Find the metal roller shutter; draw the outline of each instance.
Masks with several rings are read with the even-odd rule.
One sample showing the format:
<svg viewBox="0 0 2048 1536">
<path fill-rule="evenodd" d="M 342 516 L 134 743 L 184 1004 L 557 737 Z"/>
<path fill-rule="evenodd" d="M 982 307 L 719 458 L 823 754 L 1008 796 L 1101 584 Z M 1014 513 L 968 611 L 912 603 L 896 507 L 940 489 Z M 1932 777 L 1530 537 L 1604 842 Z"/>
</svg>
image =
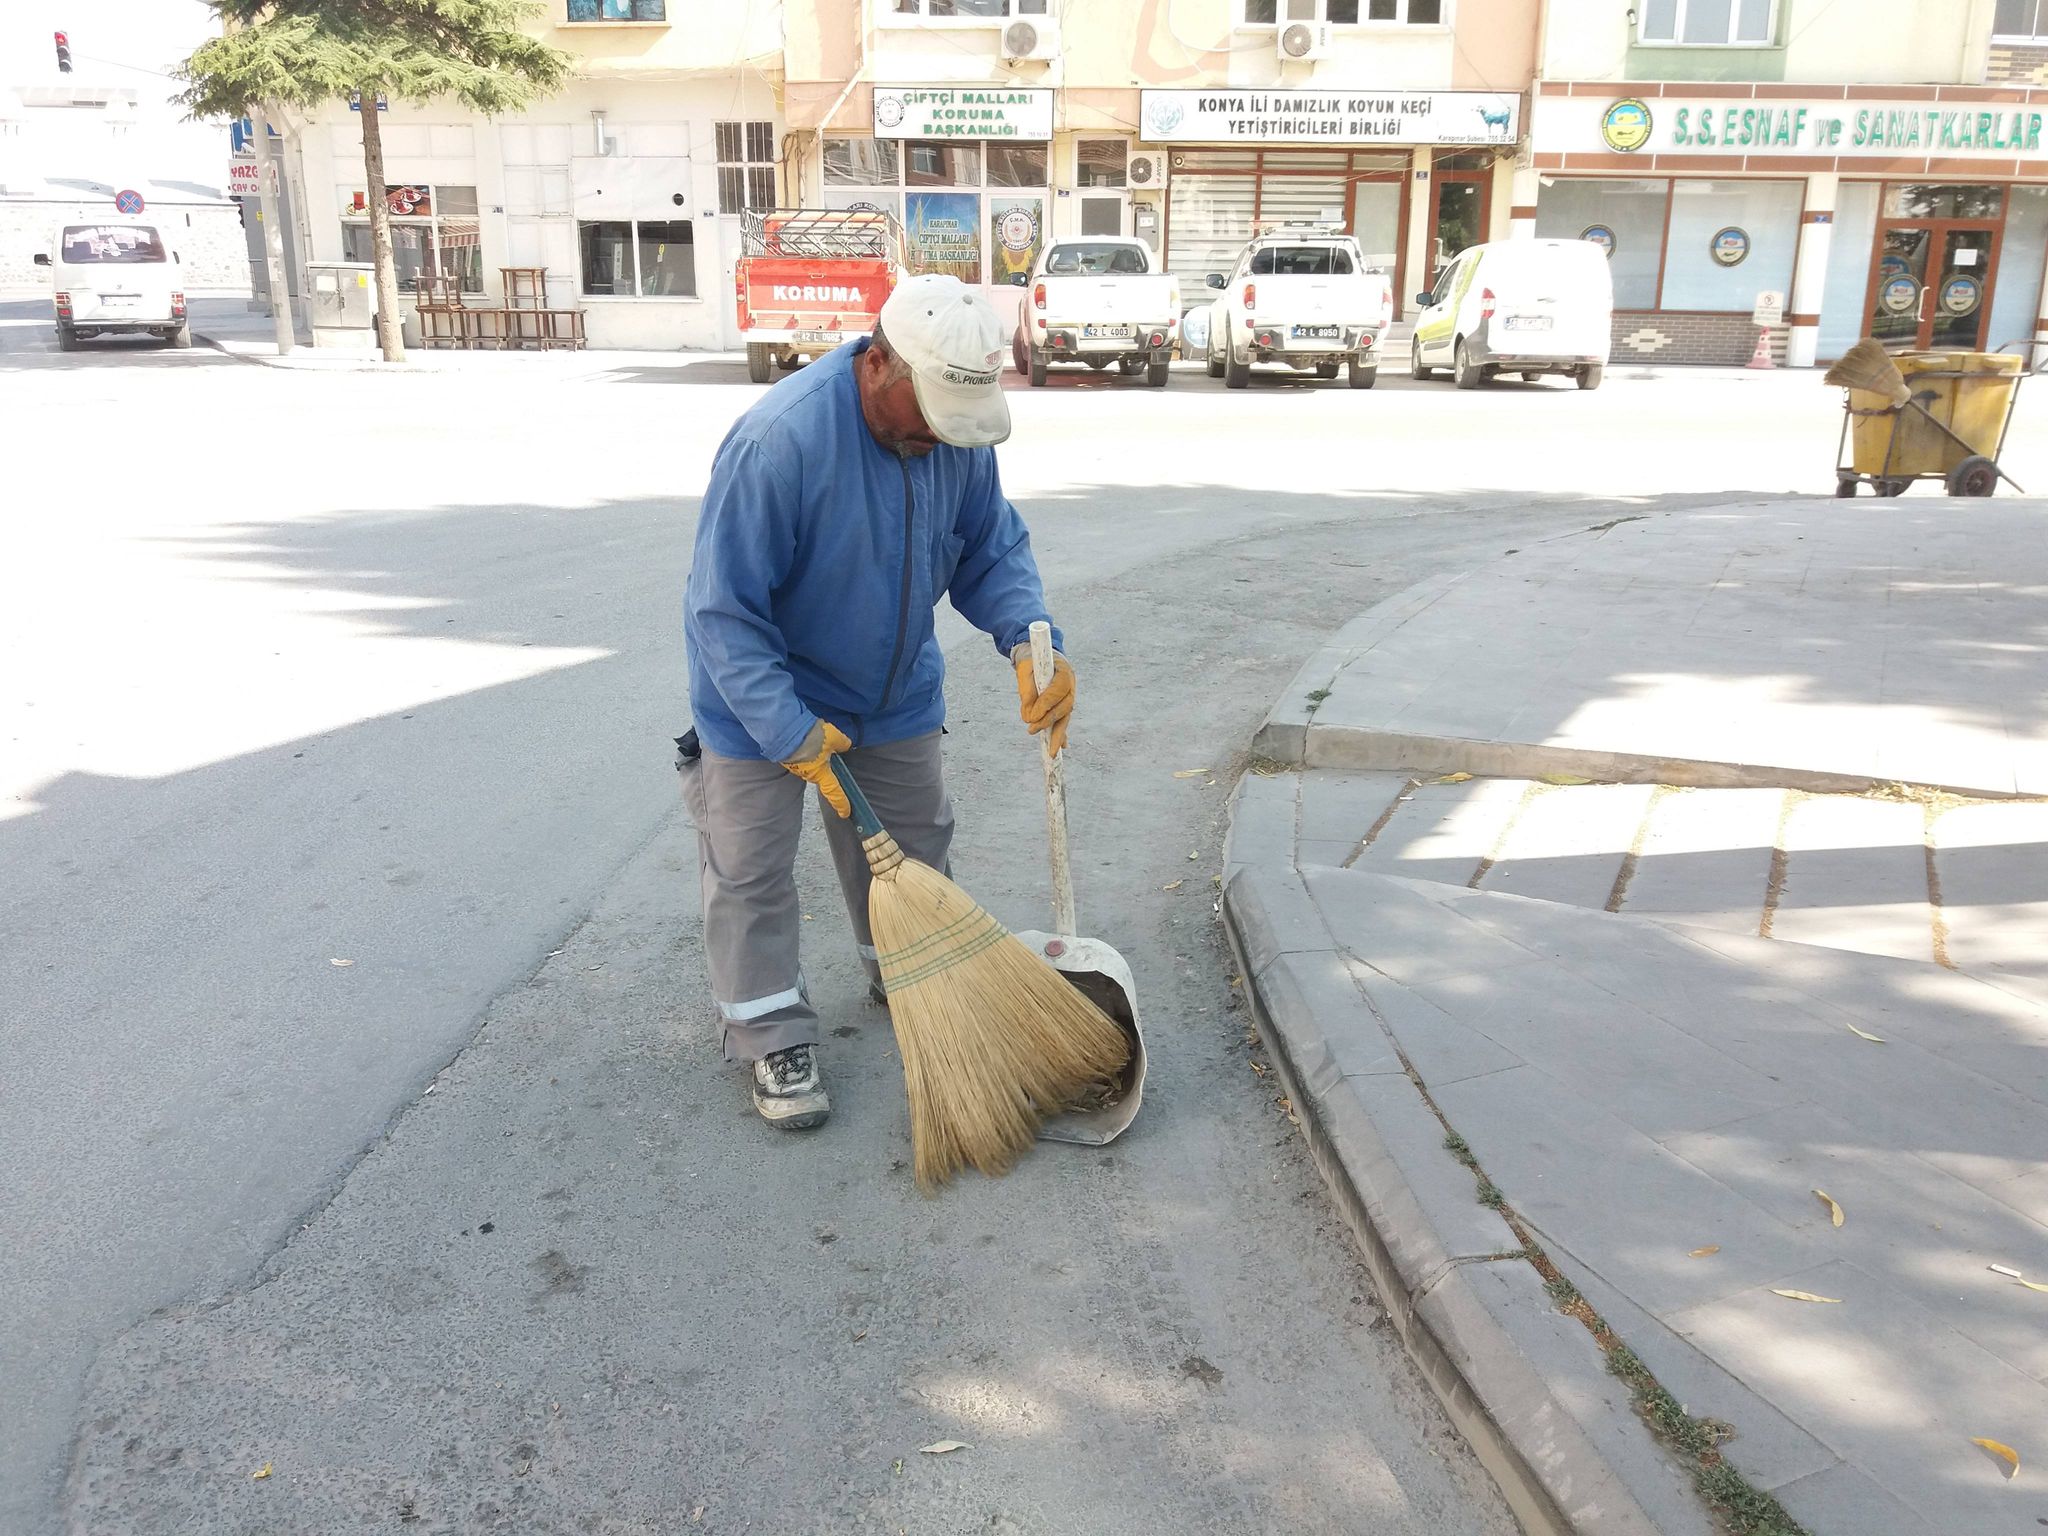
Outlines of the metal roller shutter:
<svg viewBox="0 0 2048 1536">
<path fill-rule="evenodd" d="M 1170 182 L 1166 267 L 1179 280 L 1183 310 L 1208 302 L 1213 295 L 1204 282 L 1209 273 L 1229 273 L 1239 251 L 1251 235 L 1258 179 L 1251 175 L 1176 174 Z"/>
</svg>

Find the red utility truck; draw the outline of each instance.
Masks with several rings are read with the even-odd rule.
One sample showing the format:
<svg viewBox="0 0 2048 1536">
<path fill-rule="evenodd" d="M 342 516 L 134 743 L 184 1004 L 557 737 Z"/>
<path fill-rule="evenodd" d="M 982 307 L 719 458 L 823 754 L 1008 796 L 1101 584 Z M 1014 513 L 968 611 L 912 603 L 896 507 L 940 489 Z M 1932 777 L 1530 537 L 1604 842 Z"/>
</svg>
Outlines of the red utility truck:
<svg viewBox="0 0 2048 1536">
<path fill-rule="evenodd" d="M 744 250 L 735 274 L 738 326 L 746 345 L 750 378 L 756 383 L 768 383 L 772 362 L 788 371 L 804 359 L 829 352 L 850 338 L 872 331 L 902 269 L 901 227 L 885 211 L 855 210 L 779 210 L 747 215 Z"/>
</svg>

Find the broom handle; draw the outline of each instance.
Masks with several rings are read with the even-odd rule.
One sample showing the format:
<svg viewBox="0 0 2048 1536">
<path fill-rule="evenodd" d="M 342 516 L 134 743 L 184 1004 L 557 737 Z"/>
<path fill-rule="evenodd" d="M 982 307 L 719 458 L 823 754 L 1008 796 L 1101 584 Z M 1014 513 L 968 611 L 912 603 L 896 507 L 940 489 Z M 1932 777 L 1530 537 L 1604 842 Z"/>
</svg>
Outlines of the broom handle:
<svg viewBox="0 0 2048 1536">
<path fill-rule="evenodd" d="M 850 803 L 853 823 L 864 840 L 882 833 L 885 829 L 853 777 L 844 758 L 836 753 L 831 756 L 831 767 Z"/>
<path fill-rule="evenodd" d="M 1050 729 L 1041 734 L 1052 877 L 1054 930 L 1063 937 L 1077 934 L 1077 922 L 1068 843 L 1063 755 L 1054 753 Z M 1039 620 L 1028 628 L 1035 687 L 1042 690 L 1053 678 L 1055 670 L 1050 624 Z"/>
</svg>

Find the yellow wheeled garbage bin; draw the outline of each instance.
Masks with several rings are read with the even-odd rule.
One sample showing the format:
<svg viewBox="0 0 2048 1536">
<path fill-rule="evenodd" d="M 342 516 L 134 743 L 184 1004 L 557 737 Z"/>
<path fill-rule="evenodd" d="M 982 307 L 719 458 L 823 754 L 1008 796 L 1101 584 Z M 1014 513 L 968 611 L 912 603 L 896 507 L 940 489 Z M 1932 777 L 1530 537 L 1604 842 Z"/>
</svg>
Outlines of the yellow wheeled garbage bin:
<svg viewBox="0 0 2048 1536">
<path fill-rule="evenodd" d="M 1846 390 L 1844 463 L 1838 455 L 1837 495 L 1854 496 L 1858 484 L 1868 480 L 1880 495 L 1897 496 L 1915 479 L 1940 479 L 1953 496 L 1990 496 L 2003 473 L 1997 463 L 2026 366 L 2022 357 L 2000 352 L 1906 352 L 1894 356 L 1911 399 L 1896 405 L 1888 395 L 1855 388 Z"/>
</svg>

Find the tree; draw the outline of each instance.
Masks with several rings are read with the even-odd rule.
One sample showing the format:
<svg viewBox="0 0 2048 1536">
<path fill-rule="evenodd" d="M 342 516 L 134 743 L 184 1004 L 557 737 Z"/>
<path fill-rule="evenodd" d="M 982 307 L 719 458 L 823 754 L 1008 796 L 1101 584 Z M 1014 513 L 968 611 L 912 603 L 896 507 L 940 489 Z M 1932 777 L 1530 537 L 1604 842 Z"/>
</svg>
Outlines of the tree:
<svg viewBox="0 0 2048 1536">
<path fill-rule="evenodd" d="M 179 98 L 194 118 L 269 117 L 282 105 L 309 107 L 359 97 L 377 300 L 378 337 L 386 361 L 402 361 L 398 297 L 385 186 L 378 98 L 419 103 L 448 96 L 487 116 L 518 109 L 559 87 L 569 72 L 571 57 L 519 29 L 542 9 L 534 0 L 208 0 L 224 31 L 195 50 L 177 72 L 189 87 Z"/>
</svg>

